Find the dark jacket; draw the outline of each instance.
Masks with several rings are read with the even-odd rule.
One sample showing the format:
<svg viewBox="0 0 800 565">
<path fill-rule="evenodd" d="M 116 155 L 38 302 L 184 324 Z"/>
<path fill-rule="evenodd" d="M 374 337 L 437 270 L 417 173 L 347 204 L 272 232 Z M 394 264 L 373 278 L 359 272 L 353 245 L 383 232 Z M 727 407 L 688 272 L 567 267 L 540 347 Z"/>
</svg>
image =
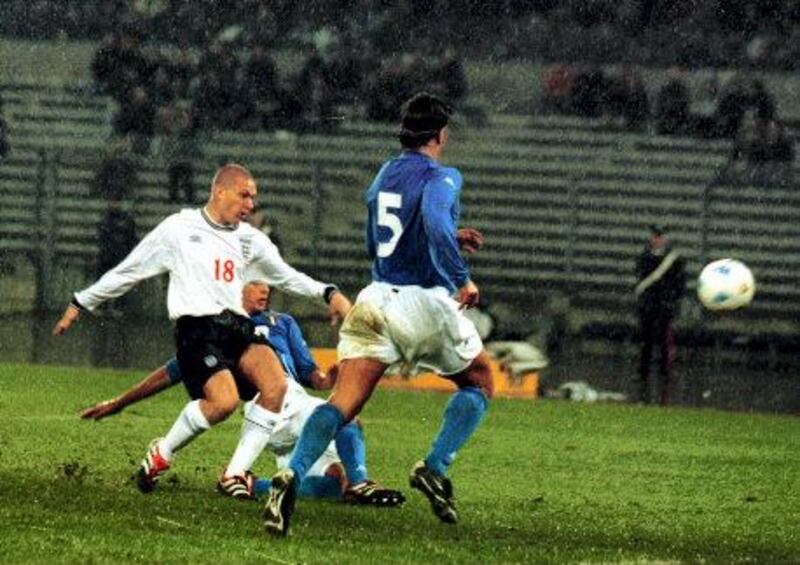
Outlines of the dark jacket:
<svg viewBox="0 0 800 565">
<path fill-rule="evenodd" d="M 638 305 L 640 313 L 645 315 L 659 311 L 674 317 L 678 312 L 680 301 L 684 293 L 686 282 L 685 259 L 672 250 L 670 246 L 659 251 L 652 249 L 648 244 L 638 257 L 636 263 L 637 293 Z M 662 262 L 668 259 L 670 263 L 669 267 L 659 276 L 654 277 L 652 281 L 644 282 L 647 278 L 657 270 Z"/>
</svg>

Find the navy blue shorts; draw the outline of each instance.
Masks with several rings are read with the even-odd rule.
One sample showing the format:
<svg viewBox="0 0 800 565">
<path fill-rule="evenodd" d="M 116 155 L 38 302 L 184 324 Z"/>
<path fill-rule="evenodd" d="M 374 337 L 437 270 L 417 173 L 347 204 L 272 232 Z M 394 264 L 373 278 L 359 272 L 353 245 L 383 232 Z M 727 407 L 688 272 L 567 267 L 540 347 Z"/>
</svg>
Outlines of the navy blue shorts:
<svg viewBox="0 0 800 565">
<path fill-rule="evenodd" d="M 176 355 L 185 388 L 192 399 L 204 398 L 203 387 L 210 377 L 223 370 L 230 370 L 234 376 L 241 399 L 251 399 L 257 391 L 248 381 L 239 375 L 237 369 L 240 358 L 250 344 L 259 344 L 270 345 L 265 337 L 255 333 L 255 324 L 247 317 L 226 310 L 217 315 L 196 317 L 184 316 L 178 319 L 175 327 Z"/>
</svg>

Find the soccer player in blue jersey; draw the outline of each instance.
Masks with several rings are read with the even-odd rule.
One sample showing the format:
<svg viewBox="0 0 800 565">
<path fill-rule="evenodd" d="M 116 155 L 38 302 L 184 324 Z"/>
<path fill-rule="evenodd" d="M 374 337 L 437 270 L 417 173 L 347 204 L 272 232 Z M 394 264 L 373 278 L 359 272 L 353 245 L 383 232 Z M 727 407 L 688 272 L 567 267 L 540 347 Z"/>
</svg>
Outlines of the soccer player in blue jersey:
<svg viewBox="0 0 800 565">
<path fill-rule="evenodd" d="M 264 282 L 250 281 L 243 287 L 243 305 L 256 327 L 256 332 L 268 340 L 286 371 L 288 386 L 278 424 L 269 438 L 265 448 L 275 454 L 279 468 L 286 466 L 303 424 L 312 411 L 324 401 L 308 394 L 303 387 L 322 390 L 331 388 L 336 378 L 335 367 L 327 373 L 322 373 L 311 355 L 299 326 L 291 315 L 269 310 L 270 289 Z M 346 502 L 379 506 L 397 506 L 405 501 L 404 495 L 399 491 L 384 487 L 368 479 L 364 438 L 360 425 L 355 421 L 341 429 L 300 486 L 299 496 L 341 498 Z M 151 373 L 147 378 L 113 399 L 102 402 L 83 411 L 82 418 L 100 420 L 184 380 L 175 357 Z M 269 490 L 269 479 L 256 479 L 248 473 L 247 488 L 236 492 L 239 498 L 250 499 Z M 247 382 L 236 379 L 242 398 L 253 399 L 256 392 Z M 230 495 L 231 487 L 220 482 L 220 492 Z"/>
<path fill-rule="evenodd" d="M 383 165 L 367 191 L 367 250 L 373 261 L 371 284 L 361 291 L 340 332 L 338 378 L 329 401 L 315 409 L 305 425 L 288 468 L 273 475 L 271 495 L 264 509 L 264 528 L 269 534 L 287 534 L 299 483 L 339 429 L 352 420 L 367 401 L 385 370 L 394 363 L 403 362 L 420 369 L 432 370 L 456 383 L 458 388 L 446 406 L 442 424 L 427 456 L 412 467 L 409 484 L 427 497 L 437 518 L 449 524 L 457 521 L 452 485 L 446 474 L 455 457 L 481 421 L 494 391 L 488 356 L 474 326 L 462 311 L 479 303 L 479 294 L 460 251 L 473 252 L 482 244 L 482 235 L 474 229 L 457 230 L 462 177 L 458 170 L 438 164 L 448 139 L 451 108 L 437 97 L 424 93 L 413 96 L 403 107 L 400 139 L 404 151 Z"/>
</svg>

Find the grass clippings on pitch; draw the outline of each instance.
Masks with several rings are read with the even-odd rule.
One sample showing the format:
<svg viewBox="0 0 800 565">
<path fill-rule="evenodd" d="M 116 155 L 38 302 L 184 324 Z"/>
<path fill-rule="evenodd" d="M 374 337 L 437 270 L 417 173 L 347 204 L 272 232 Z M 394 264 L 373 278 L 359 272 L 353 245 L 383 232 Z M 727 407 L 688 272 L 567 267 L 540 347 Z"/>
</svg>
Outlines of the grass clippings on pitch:
<svg viewBox="0 0 800 565">
<path fill-rule="evenodd" d="M 150 440 L 165 433 L 187 399 L 179 388 L 100 423 L 79 421 L 78 409 L 115 393 L 143 376 L 137 372 L 0 364 L 0 562 L 268 562 L 614 562 L 621 561 L 800 562 L 800 473 L 797 462 L 800 421 L 795 417 L 620 405 L 581 405 L 558 401 L 495 400 L 484 424 L 451 470 L 461 515 L 457 526 L 439 524 L 420 495 L 407 489 L 407 470 L 423 455 L 438 425 L 447 395 L 379 390 L 363 414 L 372 478 L 406 490 L 409 500 L 398 510 L 353 507 L 331 502 L 300 500 L 289 539 L 265 539 L 260 528 L 260 504 L 236 502 L 222 497 L 213 490 L 217 474 L 232 452 L 238 436 L 240 415 L 207 433 L 183 451 L 154 494 L 141 496 L 130 479 Z M 261 457 L 256 470 L 267 474 L 275 468 L 269 456 Z"/>
</svg>

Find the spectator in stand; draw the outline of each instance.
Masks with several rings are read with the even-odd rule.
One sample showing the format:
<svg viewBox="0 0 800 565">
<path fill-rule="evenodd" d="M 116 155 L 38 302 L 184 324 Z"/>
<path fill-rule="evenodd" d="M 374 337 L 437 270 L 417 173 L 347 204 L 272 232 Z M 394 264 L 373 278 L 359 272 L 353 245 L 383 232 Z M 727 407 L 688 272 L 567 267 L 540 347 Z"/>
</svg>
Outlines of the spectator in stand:
<svg viewBox="0 0 800 565">
<path fill-rule="evenodd" d="M 181 201 L 179 193 L 183 192 L 183 202 L 193 205 L 195 191 L 194 178 L 195 164 L 202 156 L 193 119 L 191 113 L 191 108 L 175 103 L 164 108 L 161 113 L 159 134 L 156 139 L 158 146 L 157 154 L 162 158 L 167 170 L 169 199 L 173 203 Z"/>
<path fill-rule="evenodd" d="M 373 53 L 374 47 L 369 41 L 365 42 L 360 32 L 354 32 L 346 30 L 340 34 L 339 39 L 332 47 L 332 51 L 328 59 L 328 66 L 330 75 L 335 78 L 337 103 L 352 105 L 358 104 L 363 90 L 366 77 L 372 76 L 380 70 L 380 56 Z"/>
<path fill-rule="evenodd" d="M 639 131 L 646 127 L 650 117 L 650 104 L 648 94 L 640 72 L 634 69 L 628 69 L 625 74 L 625 80 L 627 99 L 624 109 L 625 124 L 628 130 Z"/>
<path fill-rule="evenodd" d="M 239 96 L 239 83 L 237 79 L 238 63 L 229 45 L 221 41 L 214 41 L 201 59 L 198 74 L 198 86 L 194 100 L 195 104 L 194 114 L 202 128 L 213 127 L 224 129 L 230 129 L 238 127 L 246 105 L 241 102 Z"/>
<path fill-rule="evenodd" d="M 135 222 L 131 214 L 123 209 L 121 201 L 117 199 L 108 199 L 106 211 L 97 227 L 98 245 L 97 274 L 98 277 L 122 261 L 135 246 L 138 241 Z"/>
<path fill-rule="evenodd" d="M 98 90 L 111 96 L 120 103 L 124 100 L 132 87 L 145 83 L 149 74 L 149 65 L 141 51 L 140 44 L 137 31 L 130 26 L 125 26 L 122 31 L 109 34 L 104 37 L 100 47 L 95 54 L 92 64 L 92 71 Z"/>
<path fill-rule="evenodd" d="M 686 133 L 689 119 L 689 108 L 690 98 L 688 89 L 683 76 L 683 71 L 677 67 L 670 70 L 668 82 L 659 90 L 656 101 L 656 128 L 658 133 L 669 135 Z"/>
<path fill-rule="evenodd" d="M 327 63 L 321 51 L 312 45 L 307 52 L 305 62 L 296 83 L 294 96 L 302 107 L 304 115 L 304 125 L 313 129 L 326 128 L 336 124 L 333 118 L 335 111 L 335 99 L 334 78 L 330 75 Z"/>
<path fill-rule="evenodd" d="M 600 117 L 602 113 L 607 94 L 607 88 L 606 79 L 601 69 L 594 66 L 590 66 L 580 71 L 574 80 L 571 95 L 571 109 L 572 113 L 582 116 L 591 118 Z"/>
<path fill-rule="evenodd" d="M 447 48 L 445 52 L 433 73 L 432 82 L 442 84 L 441 93 L 452 105 L 456 106 L 460 105 L 466 97 L 468 92 L 468 87 L 466 75 L 462 60 L 454 48 Z"/>
<path fill-rule="evenodd" d="M 779 163 L 791 163 L 795 157 L 795 150 L 793 141 L 789 136 L 783 123 L 776 120 L 769 120 L 766 125 L 765 132 L 765 140 L 767 156 L 768 160 Z"/>
<path fill-rule="evenodd" d="M 624 118 L 629 99 L 626 76 L 626 71 L 617 67 L 605 78 L 605 95 L 602 101 L 602 113 L 607 115 L 611 122 L 620 126 L 624 125 Z"/>
<path fill-rule="evenodd" d="M 187 46 L 179 45 L 178 50 L 170 62 L 170 68 L 169 73 L 173 82 L 176 97 L 180 99 L 189 99 L 192 95 L 193 82 L 196 72 L 196 62 L 193 55 Z"/>
<path fill-rule="evenodd" d="M 738 75 L 734 75 L 723 88 L 720 98 L 716 120 L 718 137 L 726 138 L 735 138 L 739 130 L 741 121 L 747 109 L 751 106 L 753 98 L 747 84 L 742 77 Z"/>
<path fill-rule="evenodd" d="M 272 58 L 262 45 L 251 46 L 249 58 L 243 70 L 243 80 L 242 97 L 245 102 L 246 110 L 246 120 L 266 129 L 271 128 L 274 117 L 279 111 L 282 95 L 279 88 L 278 73 L 276 66 Z"/>
<path fill-rule="evenodd" d="M 712 138 L 717 135 L 716 118 L 718 110 L 719 98 L 719 81 L 715 70 L 710 72 L 712 73 L 702 77 L 695 92 L 690 109 L 691 129 L 694 135 L 705 138 Z"/>
<path fill-rule="evenodd" d="M 571 110 L 571 94 L 577 72 L 574 66 L 562 64 L 557 64 L 546 68 L 542 75 L 541 82 L 543 93 L 543 105 L 546 110 L 554 111 L 560 113 L 569 113 Z"/>
<path fill-rule="evenodd" d="M 775 104 L 772 96 L 767 90 L 764 84 L 761 80 L 754 80 L 751 85 L 750 92 L 750 102 L 755 111 L 759 119 L 766 122 L 775 118 Z"/>
<path fill-rule="evenodd" d="M 132 148 L 137 152 L 143 155 L 147 153 L 154 131 L 156 108 L 147 91 L 143 86 L 132 86 L 129 91 L 127 96 L 121 103 L 112 127 L 114 134 L 121 137 L 130 137 L 132 142 Z"/>
<path fill-rule="evenodd" d="M 131 141 L 127 138 L 120 138 L 113 141 L 110 146 L 109 151 L 102 162 L 95 178 L 95 190 L 103 198 L 109 201 L 120 201 L 128 197 L 136 187 L 138 166 L 137 160 L 131 148 Z"/>
<path fill-rule="evenodd" d="M 760 164 L 765 162 L 767 158 L 763 123 L 753 110 L 747 110 L 741 118 L 739 129 L 734 140 L 733 157 L 734 172 L 739 173 L 746 171 L 750 166 Z"/>
<path fill-rule="evenodd" d="M 175 89 L 168 64 L 165 60 L 161 60 L 154 63 L 154 67 L 148 89 L 149 97 L 156 109 L 167 106 L 175 99 Z"/>
</svg>

